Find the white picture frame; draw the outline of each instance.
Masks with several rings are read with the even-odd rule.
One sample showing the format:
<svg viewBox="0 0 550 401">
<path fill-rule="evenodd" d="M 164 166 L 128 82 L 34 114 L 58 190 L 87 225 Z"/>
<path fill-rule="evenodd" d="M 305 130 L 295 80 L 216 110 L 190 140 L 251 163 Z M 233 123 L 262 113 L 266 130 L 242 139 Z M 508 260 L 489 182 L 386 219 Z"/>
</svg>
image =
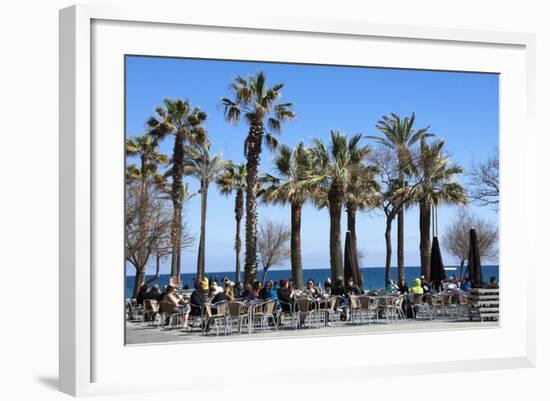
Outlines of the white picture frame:
<svg viewBox="0 0 550 401">
<path fill-rule="evenodd" d="M 379 62 L 384 67 L 499 72 L 504 78 L 500 115 L 509 112 L 501 120 L 501 167 L 502 181 L 501 228 L 501 264 L 503 317 L 499 328 L 491 331 L 467 330 L 452 335 L 459 341 L 485 341 L 495 346 L 465 351 L 463 358 L 453 354 L 401 359 L 389 352 L 382 358 L 373 351 L 351 364 L 339 367 L 297 368 L 304 380 L 330 380 L 341 373 L 358 378 L 405 374 L 412 368 L 417 373 L 430 373 L 535 366 L 535 337 L 534 280 L 526 280 L 527 274 L 534 276 L 535 262 L 530 242 L 519 238 L 516 231 L 534 232 L 535 207 L 528 204 L 520 186 L 536 186 L 535 163 L 537 150 L 527 146 L 519 147 L 511 132 L 522 132 L 523 143 L 534 143 L 533 117 L 534 105 L 534 35 L 529 34 L 373 24 L 357 21 L 333 21 L 274 16 L 253 18 L 236 15 L 183 15 L 171 9 L 78 5 L 60 11 L 60 390 L 72 395 L 87 395 L 164 389 L 197 389 L 208 381 L 199 368 L 184 379 L 166 373 L 152 385 L 136 379 L 123 368 L 154 352 L 161 359 L 167 355 L 217 354 L 227 343 L 183 345 L 175 344 L 126 348 L 120 334 L 125 329 L 111 326 L 116 316 L 121 316 L 123 305 L 116 302 L 121 296 L 107 295 L 100 300 L 93 296 L 99 285 L 109 294 L 120 283 L 98 267 L 110 259 L 115 267 L 122 249 L 102 250 L 101 244 L 109 216 L 116 222 L 119 217 L 105 212 L 106 191 L 115 188 L 104 183 L 108 168 L 100 165 L 97 160 L 114 160 L 114 169 L 122 148 L 94 137 L 93 133 L 100 125 L 101 107 L 96 104 L 106 88 L 94 86 L 94 80 L 111 83 L 115 96 L 104 99 L 118 115 L 111 116 L 119 122 L 124 106 L 119 104 L 121 87 L 118 55 L 135 51 L 175 57 L 183 50 L 175 43 L 166 43 L 157 50 L 139 36 L 140 30 L 147 30 L 153 38 L 156 30 L 193 30 L 200 38 L 201 32 L 238 34 L 245 38 L 261 33 L 268 42 L 270 35 L 281 35 L 296 40 L 329 42 L 337 37 L 342 45 L 342 57 L 354 55 L 346 47 L 348 41 L 367 46 L 384 41 L 384 45 L 435 46 L 443 59 L 430 62 Z M 311 346 L 341 347 L 342 338 L 306 339 L 288 341 L 290 349 L 306 349 Z M 252 347 L 260 352 L 278 339 L 231 343 L 232 352 L 248 352 Z M 442 341 L 446 333 L 402 333 L 389 335 L 413 341 Z M 511 266 L 524 265 L 521 275 L 514 277 L 514 295 L 505 288 L 511 277 Z M 113 76 L 103 70 L 105 55 L 116 55 Z M 459 63 L 450 57 L 453 52 L 471 54 Z M 216 382 L 221 386 L 232 386 L 230 378 L 221 377 Z M 489 49 L 496 55 L 483 66 L 484 55 Z M 369 340 L 384 341 L 384 336 L 369 336 Z M 107 203 L 121 200 L 117 192 Z M 252 368 L 246 367 L 250 379 L 255 377 Z M 272 368 L 275 373 L 283 368 L 275 363 Z M 266 60 L 267 55 L 253 55 L 260 60 Z M 347 342 L 359 341 L 363 336 L 356 336 Z M 110 42 L 104 40 L 116 31 Z M 512 90 L 519 98 L 511 99 Z"/>
</svg>

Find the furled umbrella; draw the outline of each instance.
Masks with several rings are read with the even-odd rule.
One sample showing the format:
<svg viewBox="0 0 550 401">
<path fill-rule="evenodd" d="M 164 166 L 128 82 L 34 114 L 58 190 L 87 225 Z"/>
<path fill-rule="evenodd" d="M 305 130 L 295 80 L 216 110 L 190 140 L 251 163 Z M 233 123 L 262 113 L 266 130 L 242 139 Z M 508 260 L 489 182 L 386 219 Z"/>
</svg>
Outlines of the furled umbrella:
<svg viewBox="0 0 550 401">
<path fill-rule="evenodd" d="M 481 264 L 477 236 L 475 229 L 471 227 L 470 232 L 470 242 L 468 258 L 468 271 L 469 277 L 472 283 L 473 288 L 483 288 L 483 281 Z"/>
<path fill-rule="evenodd" d="M 360 275 L 356 258 L 352 251 L 351 242 L 352 240 L 350 231 L 347 230 L 345 239 L 344 256 L 344 276 L 346 283 L 351 276 L 355 284 L 362 288 L 362 280 Z"/>
<path fill-rule="evenodd" d="M 432 243 L 431 255 L 430 264 L 430 279 L 432 282 L 435 289 L 439 290 L 441 287 L 441 281 L 446 279 L 446 276 L 439 244 L 438 237 L 434 235 Z"/>
</svg>

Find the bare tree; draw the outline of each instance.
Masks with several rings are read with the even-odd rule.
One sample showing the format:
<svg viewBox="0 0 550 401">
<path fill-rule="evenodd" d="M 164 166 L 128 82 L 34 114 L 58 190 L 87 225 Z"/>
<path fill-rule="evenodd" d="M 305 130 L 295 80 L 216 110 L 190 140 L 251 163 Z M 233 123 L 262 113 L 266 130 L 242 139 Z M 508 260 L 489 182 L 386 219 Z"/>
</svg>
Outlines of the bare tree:
<svg viewBox="0 0 550 401">
<path fill-rule="evenodd" d="M 149 282 L 159 279 L 160 259 L 171 253 L 170 231 L 172 210 L 168 202 L 164 199 L 157 185 L 147 185 L 144 194 L 139 183 L 128 182 L 126 193 L 126 213 L 125 217 L 126 233 L 126 260 L 136 268 L 136 276 L 133 294 L 135 298 L 140 287 L 145 281 L 145 273 L 146 267 L 152 255 L 156 255 L 156 274 Z M 187 225 L 182 224 L 182 240 L 181 244 L 182 249 L 190 247 L 194 239 Z"/>
<path fill-rule="evenodd" d="M 152 283 L 160 278 L 160 264 L 161 260 L 166 260 L 172 253 L 172 247 L 170 239 L 170 231 L 165 230 L 154 246 L 155 264 L 155 274 L 149 278 L 146 282 L 148 284 Z M 193 247 L 196 239 L 192 233 L 187 222 L 183 221 L 182 226 L 181 249 L 182 251 Z"/>
<path fill-rule="evenodd" d="M 377 197 L 373 197 L 379 208 L 383 211 L 386 218 L 385 231 L 386 254 L 385 267 L 385 281 L 390 280 L 391 267 L 392 247 L 391 238 L 392 224 L 399 212 L 409 204 L 414 199 L 418 186 L 424 182 L 420 179 L 412 183 L 406 182 L 401 183 L 399 176 L 399 161 L 391 151 L 384 147 L 379 147 L 369 155 L 369 159 L 377 170 L 377 180 L 379 184 L 379 193 Z M 414 159 L 417 157 L 414 152 L 409 152 L 408 165 L 401 164 L 401 167 L 405 166 L 405 170 L 409 170 L 414 164 Z M 399 279 L 404 278 L 404 268 L 398 270 Z"/>
<path fill-rule="evenodd" d="M 167 212 L 164 201 L 158 199 L 156 190 L 154 185 L 150 185 L 142 186 L 141 183 L 129 182 L 127 185 L 125 206 L 126 208 L 125 223 L 126 233 L 126 250 L 125 254 L 126 258 L 136 269 L 136 275 L 133 296 L 135 297 L 145 278 L 145 269 L 150 257 L 157 247 L 162 239 L 168 232 L 170 224 L 170 218 Z"/>
<path fill-rule="evenodd" d="M 262 278 L 262 283 L 264 282 L 268 271 L 272 266 L 280 265 L 281 264 L 290 258 L 290 250 L 289 243 L 291 236 L 290 228 L 285 223 L 276 223 L 270 220 L 266 220 L 260 224 L 258 232 L 257 246 L 258 258 L 263 269 Z"/>
<path fill-rule="evenodd" d="M 469 198 L 482 206 L 492 206 L 496 209 L 498 209 L 499 199 L 499 151 L 497 147 L 495 149 L 489 158 L 483 162 L 479 163 L 473 163 L 469 170 L 468 175 L 470 179 L 469 184 L 470 185 Z"/>
<path fill-rule="evenodd" d="M 442 238 L 442 245 L 449 253 L 457 258 L 460 264 L 460 276 L 463 277 L 463 268 L 468 258 L 470 242 L 469 232 L 471 228 L 475 228 L 478 240 L 479 251 L 481 259 L 490 260 L 498 258 L 498 247 L 499 231 L 497 225 L 491 221 L 475 215 L 468 208 L 464 207 L 460 209 L 455 218 L 446 228 Z"/>
</svg>

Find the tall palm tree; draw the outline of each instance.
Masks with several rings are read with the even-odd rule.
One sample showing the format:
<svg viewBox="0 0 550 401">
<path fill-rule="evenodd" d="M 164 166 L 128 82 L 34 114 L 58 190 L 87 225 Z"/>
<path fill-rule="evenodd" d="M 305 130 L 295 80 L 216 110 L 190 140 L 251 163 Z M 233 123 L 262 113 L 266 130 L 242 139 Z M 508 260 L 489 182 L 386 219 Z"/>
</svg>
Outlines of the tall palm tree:
<svg viewBox="0 0 550 401">
<path fill-rule="evenodd" d="M 316 202 L 320 206 L 328 205 L 330 219 L 330 254 L 331 274 L 333 281 L 344 274 L 341 238 L 341 215 L 349 184 L 355 178 L 370 150 L 369 146 L 360 146 L 361 135 L 355 135 L 348 139 L 347 135 L 337 130 L 330 130 L 330 142 L 327 148 L 321 139 L 314 139 L 314 146 L 311 151 L 313 159 L 313 168 L 305 182 L 311 188 L 316 188 Z"/>
<path fill-rule="evenodd" d="M 216 182 L 221 193 L 225 195 L 229 195 L 235 192 L 235 202 L 234 209 L 236 225 L 235 239 L 235 243 L 234 247 L 235 251 L 235 263 L 236 281 L 240 281 L 241 274 L 241 263 L 240 259 L 241 245 L 241 239 L 240 235 L 241 227 L 241 222 L 244 210 L 244 193 L 246 189 L 246 178 L 247 176 L 246 167 L 243 163 L 238 165 L 232 164 L 225 168 L 225 171 L 218 175 Z"/>
<path fill-rule="evenodd" d="M 197 278 L 200 282 L 204 276 L 205 272 L 205 251 L 207 199 L 209 184 L 215 180 L 220 171 L 228 166 L 228 162 L 222 160 L 221 154 L 212 155 L 210 151 L 210 143 L 207 141 L 200 145 L 190 146 L 185 147 L 187 155 L 184 166 L 184 174 L 193 176 L 199 181 L 200 185 L 199 192 L 201 196 L 201 218 L 200 235 L 197 262 Z"/>
<path fill-rule="evenodd" d="M 192 108 L 189 100 L 173 100 L 165 99 L 162 107 L 155 108 L 156 116 L 150 117 L 147 123 L 151 130 L 151 134 L 161 140 L 170 135 L 174 136 L 174 141 L 172 157 L 171 179 L 171 198 L 173 205 L 173 215 L 171 233 L 172 254 L 171 265 L 171 276 L 178 276 L 181 272 L 181 259 L 182 213 L 183 205 L 182 200 L 184 157 L 184 144 L 201 144 L 206 142 L 207 134 L 203 125 L 208 115 L 196 107 Z"/>
<path fill-rule="evenodd" d="M 302 142 L 294 149 L 284 145 L 280 146 L 274 159 L 274 163 L 275 169 L 280 177 L 270 177 L 271 185 L 267 187 L 262 197 L 267 202 L 282 204 L 290 204 L 291 214 L 291 239 L 290 239 L 292 279 L 298 289 L 303 287 L 303 273 L 301 251 L 301 220 L 302 208 L 305 202 L 310 198 L 311 190 L 304 182 L 312 168 L 312 163 L 311 150 L 306 148 Z"/>
<path fill-rule="evenodd" d="M 417 130 L 414 128 L 415 116 L 414 111 L 411 116 L 402 118 L 392 112 L 389 116 L 383 116 L 381 120 L 376 124 L 376 128 L 381 132 L 382 137 L 372 136 L 367 137 L 373 139 L 378 143 L 391 149 L 395 152 L 398 162 L 398 166 L 399 174 L 397 184 L 397 188 L 404 188 L 406 184 L 405 180 L 411 157 L 411 147 L 424 138 L 434 135 L 428 132 L 429 127 L 422 128 Z M 404 268 L 404 206 L 397 213 L 397 243 L 398 279 L 405 279 Z"/>
<path fill-rule="evenodd" d="M 379 203 L 378 194 L 380 187 L 375 178 L 375 173 L 378 171 L 374 165 L 359 165 L 353 179 L 349 182 L 346 194 L 347 229 L 350 233 L 351 240 L 350 247 L 355 260 L 358 260 L 358 256 L 356 223 L 356 215 L 358 210 L 364 210 L 376 207 Z"/>
<path fill-rule="evenodd" d="M 291 103 L 279 103 L 284 84 L 278 83 L 271 87 L 267 87 L 265 76 L 262 71 L 253 76 L 249 76 L 247 80 L 240 76 L 235 77 L 234 82 L 230 84 L 229 88 L 233 93 L 233 99 L 223 98 L 221 102 L 226 120 L 232 123 L 238 123 L 243 113 L 249 127 L 249 131 L 244 143 L 245 155 L 247 159 L 246 216 L 245 278 L 248 283 L 257 279 L 257 199 L 260 156 L 263 142 L 271 149 L 277 148 L 277 141 L 272 133 L 280 133 L 283 121 L 295 119 Z"/>
<path fill-rule="evenodd" d="M 126 182 L 139 182 L 139 203 L 137 221 L 138 219 L 138 249 L 135 267 L 136 267 L 136 275 L 133 292 L 134 297 L 145 280 L 145 269 L 149 255 L 146 244 L 147 218 L 147 205 L 149 194 L 149 185 L 159 177 L 158 169 L 159 165 L 168 165 L 168 157 L 158 152 L 158 142 L 154 136 L 147 135 L 128 138 L 125 145 L 127 156 L 139 158 L 139 164 L 131 164 L 127 167 L 126 176 Z"/>
<path fill-rule="evenodd" d="M 455 175 L 463 173 L 462 167 L 455 165 L 450 165 L 450 161 L 444 153 L 444 140 L 435 141 L 430 144 L 423 140 L 420 142 L 420 149 L 418 160 L 414 165 L 415 174 L 421 179 L 422 183 L 418 186 L 414 201 L 419 204 L 419 218 L 421 271 L 429 281 L 430 279 L 430 272 L 431 240 L 430 236 L 431 214 L 432 205 L 437 206 L 444 203 L 451 204 L 467 204 L 467 196 L 464 188 L 459 183 L 452 181 Z"/>
</svg>

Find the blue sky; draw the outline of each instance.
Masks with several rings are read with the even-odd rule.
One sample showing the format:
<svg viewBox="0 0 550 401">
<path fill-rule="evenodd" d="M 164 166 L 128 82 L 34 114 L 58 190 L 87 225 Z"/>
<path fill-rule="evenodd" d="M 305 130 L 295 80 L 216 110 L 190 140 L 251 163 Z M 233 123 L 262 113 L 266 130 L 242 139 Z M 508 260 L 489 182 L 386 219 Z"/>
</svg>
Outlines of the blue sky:
<svg viewBox="0 0 550 401">
<path fill-rule="evenodd" d="M 264 70 L 269 86 L 282 81 L 285 85 L 281 102 L 293 102 L 297 119 L 284 125 L 279 140 L 293 147 L 302 139 L 307 143 L 317 137 L 327 141 L 330 127 L 351 134 L 378 135 L 374 125 L 382 116 L 391 112 L 404 116 L 416 113 L 416 128 L 431 126 L 430 131 L 445 140 L 453 162 L 469 167 L 473 161 L 485 160 L 498 144 L 498 75 L 486 74 L 306 65 L 144 57 L 132 56 L 126 58 L 126 136 L 142 135 L 145 131 L 145 123 L 164 98 L 186 98 L 209 114 L 206 126 L 214 152 L 223 152 L 223 158 L 244 163 L 243 142 L 248 130 L 244 121 L 235 127 L 225 122 L 219 103 L 221 98 L 230 95 L 228 85 L 236 75 L 246 76 Z M 233 271 L 233 249 L 234 229 L 233 198 L 220 197 L 215 185 L 210 185 L 207 223 L 206 272 Z M 302 226 L 302 252 L 304 269 L 329 267 L 329 227 L 328 212 L 308 205 L 303 209 Z M 384 217 L 379 211 L 359 214 L 357 224 L 359 247 L 364 253 L 363 266 L 382 266 L 384 262 Z M 405 213 L 405 264 L 419 266 L 418 210 L 414 206 Z M 289 222 L 290 209 L 282 206 L 260 206 L 258 218 Z M 195 234 L 199 233 L 200 207 L 198 196 L 187 204 L 184 217 Z M 439 212 L 439 230 L 440 236 L 457 211 L 456 207 L 440 207 Z M 183 272 L 194 272 L 196 264 L 196 247 L 183 254 Z M 472 206 L 476 214 L 498 222 L 498 213 L 490 209 Z M 261 164 L 262 170 L 271 172 L 272 153 L 264 149 Z M 165 140 L 160 146 L 161 152 L 171 155 L 172 140 Z M 456 260 L 443 250 L 444 264 L 456 264 Z M 186 177 L 191 189 L 197 191 L 198 185 L 194 178 Z M 169 272 L 167 260 L 160 271 Z M 341 228 L 345 233 L 345 212 Z M 394 251 L 393 264 L 397 261 Z"/>
</svg>

